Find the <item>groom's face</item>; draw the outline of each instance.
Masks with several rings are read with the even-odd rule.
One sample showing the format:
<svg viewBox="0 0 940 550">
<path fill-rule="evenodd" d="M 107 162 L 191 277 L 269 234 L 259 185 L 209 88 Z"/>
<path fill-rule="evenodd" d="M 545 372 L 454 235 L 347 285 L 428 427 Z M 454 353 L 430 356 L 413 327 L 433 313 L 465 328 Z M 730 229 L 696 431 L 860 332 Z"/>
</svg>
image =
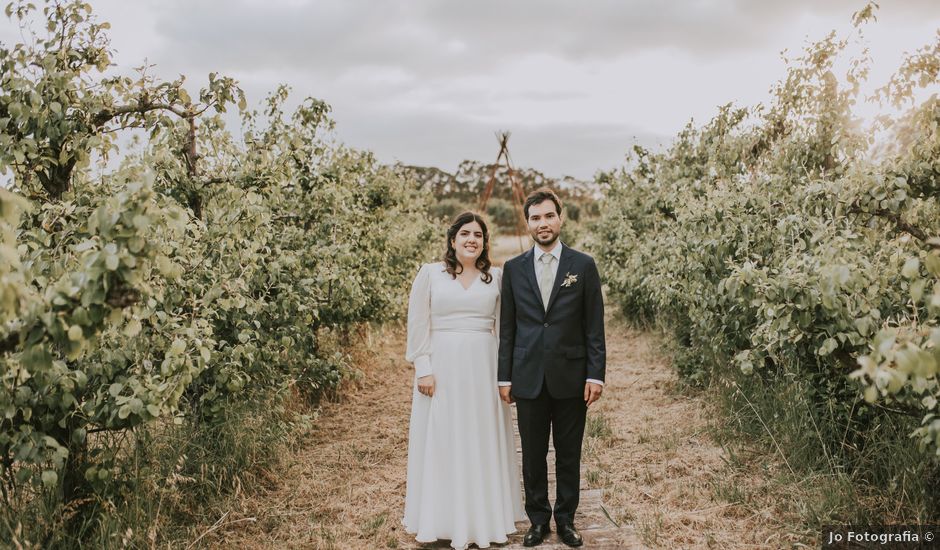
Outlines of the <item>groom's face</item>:
<svg viewBox="0 0 940 550">
<path fill-rule="evenodd" d="M 550 200 L 546 200 L 542 202 L 529 207 L 528 221 L 528 228 L 533 239 L 540 245 L 544 247 L 552 246 L 559 237 L 562 222 L 561 217 L 556 210 L 554 202 Z"/>
</svg>

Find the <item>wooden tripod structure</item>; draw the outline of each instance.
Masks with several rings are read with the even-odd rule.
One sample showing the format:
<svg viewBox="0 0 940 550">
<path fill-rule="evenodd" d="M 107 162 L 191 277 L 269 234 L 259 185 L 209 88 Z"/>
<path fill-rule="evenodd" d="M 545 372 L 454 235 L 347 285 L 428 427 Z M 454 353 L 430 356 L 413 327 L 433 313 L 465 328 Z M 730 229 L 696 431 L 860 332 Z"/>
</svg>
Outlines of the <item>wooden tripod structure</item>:
<svg viewBox="0 0 940 550">
<path fill-rule="evenodd" d="M 520 252 L 524 247 L 522 238 L 526 233 L 526 222 L 523 207 L 525 200 L 525 193 L 515 173 L 508 150 L 508 142 L 511 132 L 505 131 L 495 133 L 500 145 L 499 152 L 481 196 L 478 208 L 479 212 L 485 213 L 487 204 L 492 194 L 496 181 L 496 176 L 502 161 L 505 161 L 509 183 L 511 187 L 513 200 L 511 201 L 516 212 L 516 234 L 519 239 Z"/>
</svg>

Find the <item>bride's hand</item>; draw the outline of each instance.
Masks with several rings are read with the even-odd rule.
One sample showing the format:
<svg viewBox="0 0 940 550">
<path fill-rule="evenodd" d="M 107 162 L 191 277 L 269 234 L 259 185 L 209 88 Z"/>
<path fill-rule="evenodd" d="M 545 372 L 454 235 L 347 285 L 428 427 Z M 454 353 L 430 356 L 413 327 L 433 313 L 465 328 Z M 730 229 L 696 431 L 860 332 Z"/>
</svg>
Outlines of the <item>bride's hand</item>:
<svg viewBox="0 0 940 550">
<path fill-rule="evenodd" d="M 435 380 L 433 375 L 427 375 L 429 376 L 419 377 L 417 383 L 419 392 L 429 397 L 433 397 L 435 389 Z"/>
<path fill-rule="evenodd" d="M 511 386 L 501 386 L 498 388 L 499 392 L 500 399 L 507 404 L 510 404 L 514 402 L 514 399 L 511 393 Z"/>
</svg>

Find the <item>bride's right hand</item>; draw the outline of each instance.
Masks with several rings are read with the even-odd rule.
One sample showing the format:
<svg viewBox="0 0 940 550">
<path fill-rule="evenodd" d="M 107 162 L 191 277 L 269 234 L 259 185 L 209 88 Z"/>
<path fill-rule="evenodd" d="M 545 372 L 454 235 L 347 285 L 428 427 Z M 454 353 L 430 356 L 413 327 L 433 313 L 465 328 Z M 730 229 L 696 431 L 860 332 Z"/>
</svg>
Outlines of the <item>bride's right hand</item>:
<svg viewBox="0 0 940 550">
<path fill-rule="evenodd" d="M 417 384 L 419 392 L 429 397 L 433 397 L 435 389 L 435 380 L 433 375 L 428 375 L 423 377 L 418 378 Z"/>
</svg>

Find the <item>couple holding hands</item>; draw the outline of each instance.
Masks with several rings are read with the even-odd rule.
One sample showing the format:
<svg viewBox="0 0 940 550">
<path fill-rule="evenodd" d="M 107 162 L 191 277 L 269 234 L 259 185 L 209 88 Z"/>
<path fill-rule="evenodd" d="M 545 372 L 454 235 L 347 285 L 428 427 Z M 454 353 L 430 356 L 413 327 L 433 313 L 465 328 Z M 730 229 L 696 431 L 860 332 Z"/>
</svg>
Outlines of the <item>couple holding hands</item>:
<svg viewBox="0 0 940 550">
<path fill-rule="evenodd" d="M 553 516 L 559 537 L 568 546 L 580 546 L 584 543 L 573 523 L 579 499 L 581 450 L 587 407 L 601 396 L 605 373 L 604 315 L 600 278 L 593 258 L 561 243 L 562 203 L 553 192 L 543 187 L 525 198 L 524 215 L 536 246 L 499 267 L 491 267 L 489 234 L 483 218 L 468 211 L 458 216 L 447 232 L 446 252 L 442 262 L 423 265 L 412 286 L 408 311 L 407 360 L 414 364 L 416 373 L 409 436 L 406 500 L 403 525 L 421 543 L 447 538 L 455 549 L 506 542 L 517 522 L 528 516 L 531 523 L 522 543 L 526 546 L 538 546 L 551 531 L 550 522 Z M 510 403 L 516 403 L 522 450 L 524 514 L 511 421 Z M 549 503 L 547 456 L 550 433 L 556 453 L 556 496 L 553 508 Z"/>
</svg>

